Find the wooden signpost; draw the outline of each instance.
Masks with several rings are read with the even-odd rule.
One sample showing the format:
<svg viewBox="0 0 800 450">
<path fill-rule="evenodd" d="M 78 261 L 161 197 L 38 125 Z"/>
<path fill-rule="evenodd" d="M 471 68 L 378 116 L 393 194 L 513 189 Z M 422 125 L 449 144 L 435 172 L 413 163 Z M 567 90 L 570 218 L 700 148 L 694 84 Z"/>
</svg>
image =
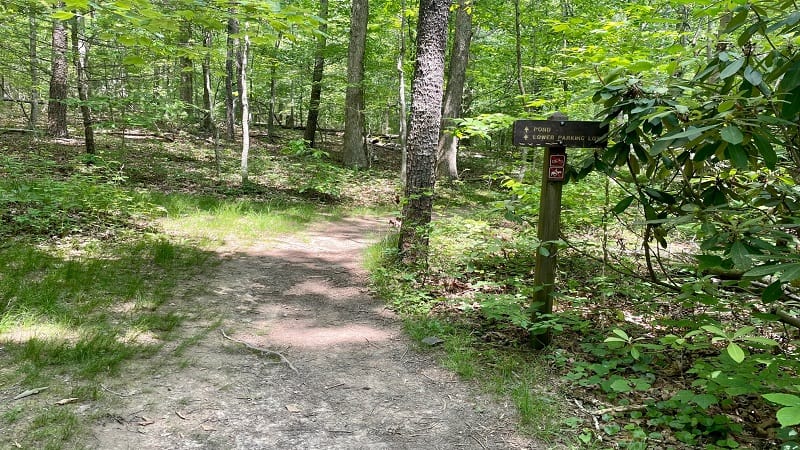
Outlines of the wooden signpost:
<svg viewBox="0 0 800 450">
<path fill-rule="evenodd" d="M 582 148 L 601 148 L 606 146 L 607 127 L 601 126 L 601 122 L 587 121 L 568 121 L 564 114 L 558 112 L 543 120 L 519 120 L 514 123 L 513 143 L 518 146 L 545 147 L 544 162 L 542 172 L 542 183 L 537 232 L 541 247 L 536 255 L 534 285 L 537 289 L 533 301 L 538 306 L 537 315 L 552 314 L 553 308 L 552 292 L 554 287 L 557 247 L 555 243 L 560 237 L 560 222 L 562 187 L 567 171 L 567 147 Z M 543 348 L 551 342 L 552 337 L 550 331 L 531 337 L 533 346 L 537 348 Z"/>
</svg>

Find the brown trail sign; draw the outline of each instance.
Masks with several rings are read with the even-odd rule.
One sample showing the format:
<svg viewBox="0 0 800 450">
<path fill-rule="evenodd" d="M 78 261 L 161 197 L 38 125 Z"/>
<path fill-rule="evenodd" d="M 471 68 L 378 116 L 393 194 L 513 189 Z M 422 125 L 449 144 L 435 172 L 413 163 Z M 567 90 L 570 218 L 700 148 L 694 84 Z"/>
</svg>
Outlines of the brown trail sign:
<svg viewBox="0 0 800 450">
<path fill-rule="evenodd" d="M 536 256 L 534 283 L 536 289 L 532 303 L 537 306 L 536 316 L 552 314 L 553 308 L 552 292 L 554 287 L 557 245 L 554 243 L 560 238 L 560 220 L 562 187 L 566 175 L 567 147 L 586 148 L 601 148 L 606 146 L 608 126 L 601 126 L 601 122 L 587 121 L 568 121 L 564 114 L 557 112 L 545 120 L 519 120 L 514 123 L 513 144 L 519 146 L 545 146 L 545 154 L 542 172 L 542 184 L 537 233 L 541 246 Z M 552 334 L 548 331 L 542 334 L 531 336 L 532 344 L 537 348 L 542 348 L 551 342 Z"/>
<path fill-rule="evenodd" d="M 608 131 L 608 126 L 601 126 L 601 122 L 593 121 L 568 121 L 563 115 L 556 120 L 519 120 L 514 122 L 513 144 L 519 146 L 558 146 L 582 148 L 606 147 L 606 142 L 604 138 Z M 564 120 L 559 119 L 563 116 Z"/>
</svg>

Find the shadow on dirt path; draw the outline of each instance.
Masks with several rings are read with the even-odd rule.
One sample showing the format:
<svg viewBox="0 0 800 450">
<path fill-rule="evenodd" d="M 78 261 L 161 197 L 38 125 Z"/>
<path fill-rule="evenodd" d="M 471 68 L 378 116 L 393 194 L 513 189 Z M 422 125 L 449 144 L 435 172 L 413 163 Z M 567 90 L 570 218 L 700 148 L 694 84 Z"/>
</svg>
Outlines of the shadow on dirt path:
<svg viewBox="0 0 800 450">
<path fill-rule="evenodd" d="M 108 390 L 116 403 L 93 430 L 94 441 L 88 444 L 100 449 L 270 449 L 274 448 L 331 449 L 441 449 L 536 448 L 534 443 L 516 434 L 512 406 L 498 404 L 437 366 L 429 355 L 420 354 L 401 332 L 401 323 L 366 291 L 366 276 L 360 265 L 364 249 L 378 238 L 384 227 L 377 219 L 353 218 L 319 225 L 308 232 L 244 248 L 222 248 L 224 260 L 211 279 L 201 281 L 211 287 L 207 295 L 175 301 L 177 312 L 189 316 L 183 338 L 193 344 L 164 349 L 158 356 L 128 369 Z M 247 345 L 283 354 L 293 367 L 270 354 Z M 231 339 L 223 337 L 220 327 Z"/>
</svg>

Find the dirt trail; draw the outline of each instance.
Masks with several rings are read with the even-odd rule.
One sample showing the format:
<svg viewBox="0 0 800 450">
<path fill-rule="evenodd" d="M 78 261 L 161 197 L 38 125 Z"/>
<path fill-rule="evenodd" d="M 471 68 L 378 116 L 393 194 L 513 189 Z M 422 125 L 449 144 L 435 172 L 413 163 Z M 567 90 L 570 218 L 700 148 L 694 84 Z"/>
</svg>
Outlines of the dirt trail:
<svg viewBox="0 0 800 450">
<path fill-rule="evenodd" d="M 136 363 L 112 384 L 103 387 L 116 402 L 93 430 L 94 440 L 88 445 L 102 449 L 179 449 L 366 448 L 371 449 L 536 448 L 534 443 L 514 433 L 513 406 L 499 404 L 435 365 L 430 356 L 419 353 L 401 331 L 401 323 L 366 291 L 361 259 L 364 248 L 376 240 L 383 225 L 375 219 L 356 218 L 318 225 L 308 232 L 248 247 L 224 249 L 224 261 L 213 273 L 210 293 L 175 301 L 177 312 L 191 316 L 184 333 L 197 341 L 183 353 L 172 347 L 144 364 Z M 273 356 L 225 338 L 215 325 L 219 324 L 228 336 L 251 346 L 280 352 L 297 371 Z"/>
</svg>

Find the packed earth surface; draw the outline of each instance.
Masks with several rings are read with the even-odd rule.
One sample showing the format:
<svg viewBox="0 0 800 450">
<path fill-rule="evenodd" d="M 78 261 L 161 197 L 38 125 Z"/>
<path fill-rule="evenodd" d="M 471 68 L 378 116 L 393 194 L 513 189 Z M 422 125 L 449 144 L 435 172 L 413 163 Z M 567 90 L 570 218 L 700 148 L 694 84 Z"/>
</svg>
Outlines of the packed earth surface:
<svg viewBox="0 0 800 450">
<path fill-rule="evenodd" d="M 92 431 L 90 447 L 102 449 L 277 448 L 466 449 L 539 448 L 536 443 L 517 433 L 513 405 L 505 405 L 435 364 L 434 352 L 424 352 L 402 333 L 402 323 L 369 292 L 361 260 L 366 247 L 380 238 L 389 223 L 378 218 L 352 218 L 315 225 L 305 232 L 253 244 L 228 244 L 218 250 L 222 262 L 208 278 L 196 282 L 208 287 L 201 293 L 189 288 L 170 305 L 176 312 L 189 317 L 181 331 L 184 344 L 165 347 L 156 357 L 130 365 L 115 379 L 101 386 L 111 400 L 107 411 L 93 411 L 100 419 Z"/>
</svg>

